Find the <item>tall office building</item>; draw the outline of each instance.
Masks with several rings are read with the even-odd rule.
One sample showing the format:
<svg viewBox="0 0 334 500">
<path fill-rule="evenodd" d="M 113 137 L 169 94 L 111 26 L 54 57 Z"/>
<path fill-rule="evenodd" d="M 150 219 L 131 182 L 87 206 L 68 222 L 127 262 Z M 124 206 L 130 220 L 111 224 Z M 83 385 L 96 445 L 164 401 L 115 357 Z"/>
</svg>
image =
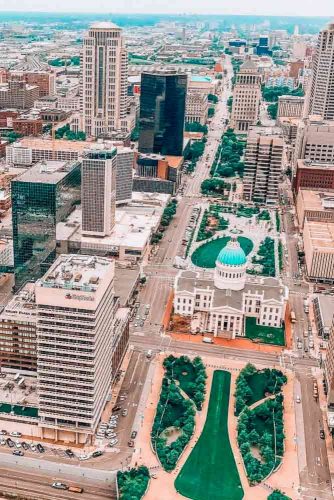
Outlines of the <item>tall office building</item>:
<svg viewBox="0 0 334 500">
<path fill-rule="evenodd" d="M 239 72 L 236 78 L 236 82 L 233 93 L 233 101 L 231 117 L 231 126 L 235 131 L 237 133 L 246 133 L 251 125 L 256 125 L 258 120 L 261 95 L 261 76 L 256 65 L 253 61 L 247 60 L 241 67 Z"/>
<path fill-rule="evenodd" d="M 175 71 L 161 72 L 142 72 L 141 83 L 140 110 L 139 129 L 139 139 L 138 150 L 142 153 L 160 153 L 163 155 L 182 156 L 183 150 L 183 141 L 187 86 L 187 75 L 178 73 Z"/>
<path fill-rule="evenodd" d="M 82 162 L 82 233 L 85 235 L 103 237 L 110 234 L 115 223 L 116 182 L 117 154 L 116 147 L 109 150 L 98 149 L 89 151 Z"/>
<path fill-rule="evenodd" d="M 134 161 L 134 152 L 132 149 L 124 147 L 125 148 L 119 147 L 117 149 L 117 157 L 116 180 L 116 204 L 124 204 L 130 202 L 132 198 L 133 177 Z"/>
<path fill-rule="evenodd" d="M 65 220 L 70 213 L 80 201 L 81 165 L 79 161 L 72 162 L 46 161 L 37 164 L 13 180 L 11 189 L 14 259 L 15 279 L 17 283 L 36 279 L 42 275 L 54 260 L 56 253 L 56 224 Z"/>
<path fill-rule="evenodd" d="M 127 109 L 128 100 L 127 95 L 128 63 L 128 56 L 124 45 L 121 28 L 110 22 L 100 22 L 92 25 L 84 39 L 82 59 L 82 105 L 84 129 L 89 136 L 110 136 L 114 131 L 128 132 Z"/>
<path fill-rule="evenodd" d="M 118 306 L 118 300 L 114 294 L 114 262 L 105 258 L 76 255 L 61 255 L 43 277 L 36 282 L 35 292 L 37 308 L 37 384 L 40 425 L 43 438 L 83 443 L 89 442 L 95 431 L 110 390 L 112 379 L 112 363 L 113 323 Z"/>
<path fill-rule="evenodd" d="M 244 187 L 244 191 L 243 195 L 245 200 L 269 204 L 276 204 L 278 199 L 278 193 L 279 179 L 282 172 L 282 167 L 284 143 L 282 137 L 275 135 L 265 135 L 260 131 L 254 129 L 249 132 L 245 154 Z"/>
<path fill-rule="evenodd" d="M 318 115 L 327 120 L 334 120 L 334 23 L 330 23 L 327 27 L 320 32 L 313 62 L 313 68 L 311 84 L 308 99 L 308 114 L 314 115 Z"/>
<path fill-rule="evenodd" d="M 325 121 L 320 118 L 322 117 L 312 116 L 307 119 L 300 122 L 297 130 L 294 153 L 293 164 L 294 168 L 296 168 L 298 159 L 310 160 L 312 162 L 334 164 L 334 121 Z"/>
</svg>

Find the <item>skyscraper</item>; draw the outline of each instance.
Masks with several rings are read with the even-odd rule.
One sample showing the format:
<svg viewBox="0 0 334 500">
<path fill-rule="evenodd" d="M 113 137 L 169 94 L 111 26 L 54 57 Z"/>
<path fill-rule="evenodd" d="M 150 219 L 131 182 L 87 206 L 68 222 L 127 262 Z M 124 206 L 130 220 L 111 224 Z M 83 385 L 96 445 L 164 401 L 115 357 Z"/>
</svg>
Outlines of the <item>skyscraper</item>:
<svg viewBox="0 0 334 500">
<path fill-rule="evenodd" d="M 110 234 L 115 223 L 116 182 L 116 172 L 117 164 L 116 147 L 109 150 L 93 150 L 88 152 L 82 163 L 82 233 L 85 235 L 103 237 Z"/>
<path fill-rule="evenodd" d="M 187 88 L 187 75 L 177 73 L 174 71 L 162 72 L 142 72 L 141 83 L 140 110 L 139 129 L 139 143 L 138 148 L 140 153 L 160 153 L 164 155 L 178 156 L 182 156 L 183 150 L 183 140 L 186 100 Z"/>
<path fill-rule="evenodd" d="M 84 129 L 89 136 L 97 137 L 102 135 L 108 136 L 117 131 L 128 132 L 127 111 L 127 100 L 128 55 L 123 42 L 121 29 L 113 23 L 107 22 L 100 22 L 92 25 L 84 39 L 82 59 L 82 105 Z"/>
<path fill-rule="evenodd" d="M 244 199 L 248 201 L 252 201 L 260 203 L 273 204 L 277 203 L 279 180 L 282 170 L 283 153 L 284 143 L 282 137 L 275 135 L 265 135 L 260 131 L 255 128 L 249 132 L 245 154 L 244 189 Z"/>
<path fill-rule="evenodd" d="M 15 277 L 17 283 L 30 280 L 34 280 L 41 276 L 52 263 L 56 254 L 56 224 L 65 220 L 76 204 L 80 202 L 81 165 L 79 161 L 72 162 L 44 161 L 35 165 L 12 181 L 12 217 Z"/>
<path fill-rule="evenodd" d="M 334 120 L 334 23 L 331 23 L 319 33 L 316 51 L 314 56 L 312 77 L 308 99 L 308 114 L 313 115 L 318 115 L 327 120 Z"/>
<path fill-rule="evenodd" d="M 233 93 L 233 103 L 231 117 L 231 127 L 234 128 L 236 133 L 240 133 L 247 132 L 251 125 L 256 125 L 258 120 L 261 94 L 261 76 L 256 65 L 253 61 L 247 60 L 241 67 L 239 72 L 236 78 L 236 82 Z"/>
<path fill-rule="evenodd" d="M 121 147 L 117 147 L 117 157 L 116 180 L 116 204 L 122 204 L 130 202 L 132 197 L 133 179 L 134 157 L 134 152 L 131 148 Z"/>
<path fill-rule="evenodd" d="M 37 377 L 40 426 L 42 430 L 42 437 L 85 444 L 87 438 L 91 440 L 97 426 L 110 389 L 112 378 L 112 349 L 114 332 L 113 322 L 118 306 L 118 301 L 114 293 L 114 262 L 109 259 L 91 256 L 75 255 L 61 255 L 46 274 L 36 282 L 35 290 L 37 309 Z"/>
</svg>

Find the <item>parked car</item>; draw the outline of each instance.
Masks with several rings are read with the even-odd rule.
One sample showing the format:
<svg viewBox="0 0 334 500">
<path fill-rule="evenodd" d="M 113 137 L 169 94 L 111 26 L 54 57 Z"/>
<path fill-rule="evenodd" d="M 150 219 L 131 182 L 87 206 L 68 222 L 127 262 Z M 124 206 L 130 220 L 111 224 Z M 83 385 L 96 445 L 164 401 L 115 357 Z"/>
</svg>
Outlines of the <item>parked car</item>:
<svg viewBox="0 0 334 500">
<path fill-rule="evenodd" d="M 12 454 L 18 456 L 24 456 L 24 452 L 21 450 L 17 450 L 17 449 L 13 451 Z"/>
<path fill-rule="evenodd" d="M 10 432 L 10 436 L 15 437 L 21 437 L 22 435 L 22 433 L 21 432 L 13 431 L 14 432 Z"/>
<path fill-rule="evenodd" d="M 7 444 L 5 439 L 1 439 L 0 441 L 0 445 L 3 446 L 5 446 Z"/>
<path fill-rule="evenodd" d="M 114 412 L 112 413 L 117 412 L 121 410 L 121 406 L 116 405 L 118 406 L 113 407 L 112 412 Z"/>
<path fill-rule="evenodd" d="M 21 448 L 22 446 L 20 442 L 19 441 L 15 442 L 16 449 L 17 448 Z"/>
<path fill-rule="evenodd" d="M 128 410 L 127 409 L 123 409 L 122 414 L 123 417 L 127 416 L 128 412 Z"/>
<path fill-rule="evenodd" d="M 22 444 L 22 448 L 26 450 L 29 450 L 29 445 L 25 442 L 20 443 Z"/>
<path fill-rule="evenodd" d="M 103 455 L 103 451 L 99 450 L 98 450 L 94 452 L 93 452 L 91 456 L 94 458 L 98 457 Z"/>
<path fill-rule="evenodd" d="M 137 431 L 133 430 L 135 431 L 132 431 L 131 435 L 131 439 L 135 439 L 137 435 Z"/>
<path fill-rule="evenodd" d="M 51 488 L 52 487 L 56 489 L 68 490 L 68 486 L 64 483 L 58 482 L 54 482 L 51 484 Z"/>
<path fill-rule="evenodd" d="M 12 441 L 9 437 L 6 441 L 8 446 L 11 448 L 15 446 L 14 441 Z"/>
<path fill-rule="evenodd" d="M 133 440 L 129 440 L 128 442 L 128 446 L 131 448 L 135 447 L 134 446 L 134 441 Z"/>
<path fill-rule="evenodd" d="M 108 432 L 106 435 L 106 437 L 111 438 L 116 438 L 117 434 L 114 432 Z"/>
<path fill-rule="evenodd" d="M 70 457 L 71 458 L 73 458 L 75 456 L 72 450 L 70 449 L 66 449 L 65 451 L 66 455 Z"/>
<path fill-rule="evenodd" d="M 321 429 L 320 432 L 320 437 L 321 439 L 325 439 L 325 433 L 323 429 Z"/>
<path fill-rule="evenodd" d="M 118 440 L 116 439 L 112 439 L 109 443 L 109 444 L 111 447 L 117 444 L 118 442 Z"/>
<path fill-rule="evenodd" d="M 0 435 L 7 435 L 7 431 L 5 430 L 1 430 L 0 433 Z"/>
<path fill-rule="evenodd" d="M 87 460 L 91 457 L 90 456 L 86 454 L 82 454 L 79 456 L 79 460 Z"/>
<path fill-rule="evenodd" d="M 30 447 L 32 451 L 36 451 L 36 446 L 35 445 L 31 445 Z"/>
<path fill-rule="evenodd" d="M 45 449 L 39 442 L 36 447 L 37 447 L 37 449 L 40 453 L 44 453 L 45 451 Z"/>
</svg>

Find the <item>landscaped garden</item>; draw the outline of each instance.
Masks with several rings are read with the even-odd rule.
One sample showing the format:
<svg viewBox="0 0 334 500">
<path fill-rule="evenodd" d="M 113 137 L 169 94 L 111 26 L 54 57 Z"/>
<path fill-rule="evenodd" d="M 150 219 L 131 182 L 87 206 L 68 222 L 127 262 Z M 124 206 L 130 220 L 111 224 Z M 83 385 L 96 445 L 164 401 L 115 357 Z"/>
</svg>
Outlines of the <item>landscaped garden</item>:
<svg viewBox="0 0 334 500">
<path fill-rule="evenodd" d="M 229 221 L 223 217 L 222 212 L 215 212 L 211 211 L 211 206 L 209 210 L 205 210 L 202 218 L 197 237 L 197 241 L 202 241 L 211 237 L 218 231 L 222 231 L 226 229 L 229 225 Z"/>
<path fill-rule="evenodd" d="M 214 373 L 206 422 L 200 437 L 176 479 L 175 484 L 176 490 L 182 495 L 193 500 L 241 500 L 244 495 L 233 453 L 230 444 L 227 425 L 231 375 L 227 371 L 217 370 Z"/>
<path fill-rule="evenodd" d="M 267 368 L 262 370 L 257 370 L 255 366 L 250 363 L 248 363 L 240 372 L 236 382 L 235 400 L 235 412 L 238 416 L 245 406 L 250 406 L 258 401 L 259 401 L 267 396 L 279 393 L 282 387 L 287 381 L 286 377 L 280 370 Z"/>
<path fill-rule="evenodd" d="M 204 366 L 200 358 L 196 358 L 192 361 L 186 356 L 179 357 L 169 356 L 164 361 L 165 375 L 162 381 L 160 397 L 151 433 L 151 439 L 153 448 L 158 457 L 161 464 L 166 471 L 170 471 L 174 469 L 181 454 L 194 432 L 196 409 L 200 410 L 205 396 L 205 383 L 206 375 Z"/>
<path fill-rule="evenodd" d="M 193 264 L 199 267 L 206 268 L 215 268 L 215 263 L 219 253 L 223 247 L 225 247 L 230 238 L 229 236 L 225 236 L 227 237 L 218 238 L 202 245 L 195 250 L 191 257 Z M 247 256 L 252 250 L 253 248 L 253 242 L 249 239 L 240 235 L 238 238 L 241 247 Z"/>
<path fill-rule="evenodd" d="M 276 273 L 275 268 L 275 244 L 273 238 L 266 237 L 261 243 L 258 251 L 256 255 L 252 259 L 252 265 L 261 267 L 258 271 L 255 266 L 255 268 L 246 270 L 250 274 L 259 274 L 265 276 L 271 277 L 275 277 Z"/>
<path fill-rule="evenodd" d="M 287 378 L 278 370 L 267 370 L 259 371 L 249 363 L 240 373 L 237 380 L 236 393 L 236 404 L 235 411 L 239 416 L 237 429 L 238 433 L 238 443 L 248 478 L 251 484 L 257 484 L 270 475 L 278 466 L 281 462 L 284 452 L 283 396 L 280 391 Z M 265 401 L 250 409 L 251 401 L 261 401 L 260 395 L 264 392 Z M 258 390 L 256 384 L 261 384 Z"/>
<path fill-rule="evenodd" d="M 281 327 L 273 327 L 262 325 L 256 324 L 256 318 L 252 317 L 247 317 L 245 323 L 245 336 L 255 342 L 275 345 L 284 346 L 285 344 L 285 330 L 284 325 Z"/>
<path fill-rule="evenodd" d="M 290 497 L 289 497 L 283 493 L 279 490 L 274 490 L 267 498 L 267 500 L 291 500 Z"/>
<path fill-rule="evenodd" d="M 119 500 L 140 500 L 143 496 L 147 489 L 150 476 L 148 468 L 145 466 L 141 466 L 137 468 L 133 468 L 128 471 L 123 472 L 119 471 L 117 473 L 117 482 L 119 493 Z"/>
</svg>

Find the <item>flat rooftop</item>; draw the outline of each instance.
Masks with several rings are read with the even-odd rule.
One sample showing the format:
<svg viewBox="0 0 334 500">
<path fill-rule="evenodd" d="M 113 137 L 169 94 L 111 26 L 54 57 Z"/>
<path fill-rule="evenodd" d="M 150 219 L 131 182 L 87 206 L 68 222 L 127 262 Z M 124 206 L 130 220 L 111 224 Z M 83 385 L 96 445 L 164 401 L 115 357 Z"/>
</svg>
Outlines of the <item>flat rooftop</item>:
<svg viewBox="0 0 334 500">
<path fill-rule="evenodd" d="M 17 376 L 17 374 L 5 372 L 6 376 L 5 378 L 0 378 L 0 413 L 10 413 L 13 410 L 16 415 L 31 416 L 37 416 L 37 410 L 32 413 L 29 409 L 25 409 L 25 406 L 31 406 L 37 408 L 38 404 L 37 392 L 36 391 L 37 381 L 36 377 L 32 377 L 24 375 Z M 23 383 L 19 385 L 20 379 L 23 379 Z M 16 405 L 12 410 L 11 405 Z"/>
<path fill-rule="evenodd" d="M 80 156 L 84 150 L 91 147 L 92 143 L 85 141 L 71 141 L 67 140 L 59 139 L 53 141 L 50 139 L 45 139 L 29 137 L 24 137 L 18 142 L 16 147 L 24 147 L 39 150 L 67 151 L 72 151 L 77 152 Z"/>
<path fill-rule="evenodd" d="M 298 194 L 302 201 L 304 210 L 324 211 L 327 210 L 334 211 L 334 192 L 327 192 L 317 191 L 313 190 L 301 189 Z"/>
<path fill-rule="evenodd" d="M 33 283 L 27 283 L 24 287 L 19 293 L 15 295 L 12 299 L 6 306 L 4 310 L 0 316 L 0 320 L 19 320 L 35 322 L 36 320 L 36 310 L 35 293 L 34 291 L 35 287 Z"/>
<path fill-rule="evenodd" d="M 139 278 L 140 271 L 138 265 L 131 268 L 121 268 L 117 266 L 115 268 L 115 278 L 114 283 L 115 291 L 115 295 L 120 298 L 120 304 L 122 307 L 127 306 L 129 301 L 136 286 Z"/>
<path fill-rule="evenodd" d="M 318 301 L 320 309 L 323 322 L 325 327 L 331 327 L 332 325 L 333 320 L 334 302 L 334 297 L 332 296 L 321 294 L 317 294 L 316 296 L 316 300 Z"/>
<path fill-rule="evenodd" d="M 313 221 L 306 220 L 304 230 L 308 230 L 310 237 L 313 250 L 334 252 L 334 223 L 329 223 Z"/>
<path fill-rule="evenodd" d="M 318 162 L 314 162 L 310 160 L 304 159 L 298 159 L 297 162 L 297 167 L 300 168 L 309 168 L 323 170 L 334 170 L 334 164 L 324 163 Z"/>
<path fill-rule="evenodd" d="M 110 259 L 94 256 L 78 255 L 66 254 L 59 257 L 43 277 L 36 282 L 38 285 L 50 288 L 57 288 L 93 292 L 97 291 L 99 284 L 103 279 L 107 273 L 114 264 Z"/>
<path fill-rule="evenodd" d="M 77 162 L 69 161 L 62 161 L 48 160 L 46 161 L 42 161 L 37 163 L 29 169 L 16 178 L 15 181 L 29 183 L 56 184 L 62 180 L 77 164 Z"/>
</svg>

